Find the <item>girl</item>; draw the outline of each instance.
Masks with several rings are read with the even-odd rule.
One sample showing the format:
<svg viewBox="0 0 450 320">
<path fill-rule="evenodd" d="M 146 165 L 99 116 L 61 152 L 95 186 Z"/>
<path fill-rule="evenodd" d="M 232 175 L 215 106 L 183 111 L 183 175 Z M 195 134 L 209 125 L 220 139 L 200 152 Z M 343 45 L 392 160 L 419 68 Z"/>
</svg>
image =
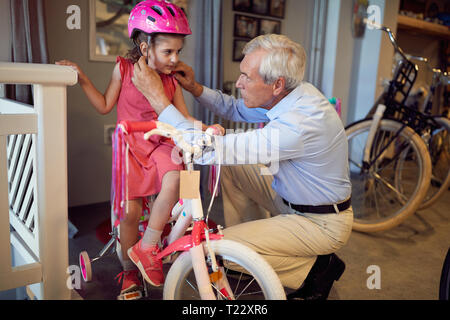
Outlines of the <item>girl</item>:
<svg viewBox="0 0 450 320">
<path fill-rule="evenodd" d="M 171 153 L 174 145 L 171 140 L 155 135 L 148 141 L 143 139 L 143 133 L 132 133 L 122 136 L 129 146 L 127 182 L 122 181 L 123 174 L 113 173 L 113 186 L 117 183 L 122 186 L 125 182 L 128 190 L 125 204 L 117 198 L 121 192 L 113 191 L 114 197 L 112 201 L 114 213 L 120 220 L 120 241 L 122 250 L 123 280 L 121 294 L 134 290 L 141 285 L 134 264 L 138 267 L 146 281 L 155 286 L 160 286 L 164 280 L 161 261 L 157 261 L 156 255 L 159 251 L 158 242 L 171 211 L 179 197 L 179 170 L 183 169 L 182 164 L 175 164 L 171 159 Z M 65 60 L 55 63 L 74 67 L 79 74 L 79 83 L 94 107 L 100 114 L 110 113 L 117 101 L 117 123 L 123 120 L 140 121 L 157 120 L 157 115 L 143 95 L 135 87 L 131 81 L 134 64 L 142 54 L 147 58 L 147 64 L 159 73 L 165 88 L 166 95 L 185 117 L 194 121 L 187 111 L 181 88 L 174 79 L 173 72 L 179 58 L 179 54 L 183 46 L 185 35 L 191 34 L 186 16 L 180 8 L 168 2 L 155 0 L 147 0 L 137 4 L 130 13 L 128 24 L 129 37 L 134 41 L 135 48 L 128 53 L 127 58 L 118 57 L 110 82 L 104 94 L 100 93 L 76 64 Z M 143 197 L 158 194 L 154 202 L 147 229 L 138 243 L 138 227 L 143 208 Z M 113 154 L 117 156 L 117 128 L 113 145 Z M 223 132 L 223 128 L 218 128 Z"/>
</svg>

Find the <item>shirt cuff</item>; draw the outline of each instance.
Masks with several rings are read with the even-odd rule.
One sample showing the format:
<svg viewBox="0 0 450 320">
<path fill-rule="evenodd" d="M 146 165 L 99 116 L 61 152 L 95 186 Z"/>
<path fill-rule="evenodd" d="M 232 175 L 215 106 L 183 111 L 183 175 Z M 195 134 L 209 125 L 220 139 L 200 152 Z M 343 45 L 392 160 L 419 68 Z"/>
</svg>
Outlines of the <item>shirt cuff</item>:
<svg viewBox="0 0 450 320">
<path fill-rule="evenodd" d="M 163 110 L 160 114 L 157 120 L 171 125 L 178 129 L 184 129 L 193 128 L 193 124 L 185 118 L 177 108 L 172 104 L 171 104 Z"/>
<path fill-rule="evenodd" d="M 205 86 L 203 86 L 203 90 L 201 95 L 200 96 L 195 98 L 200 104 L 205 103 L 207 104 L 214 100 L 216 98 L 216 94 L 215 90 L 209 88 Z"/>
</svg>

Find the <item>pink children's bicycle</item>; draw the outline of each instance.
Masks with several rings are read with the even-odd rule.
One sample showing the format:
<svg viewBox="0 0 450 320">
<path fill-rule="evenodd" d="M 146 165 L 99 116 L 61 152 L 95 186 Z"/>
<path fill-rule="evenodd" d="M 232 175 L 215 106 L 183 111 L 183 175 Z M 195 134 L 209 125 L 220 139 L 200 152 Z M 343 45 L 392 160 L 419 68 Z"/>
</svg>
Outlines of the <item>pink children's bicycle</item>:
<svg viewBox="0 0 450 320">
<path fill-rule="evenodd" d="M 157 134 L 174 140 L 182 152 L 186 170 L 180 173 L 180 200 L 172 209 L 170 222 L 172 226 L 171 231 L 161 242 L 162 249 L 158 256 L 165 263 L 172 264 L 165 278 L 163 293 L 163 299 L 167 300 L 180 299 L 218 299 L 223 300 L 246 299 L 261 299 L 282 300 L 286 299 L 284 290 L 278 277 L 270 265 L 256 252 L 242 244 L 223 238 L 221 225 L 214 229 L 208 228 L 208 218 L 217 189 L 220 172 L 219 164 L 214 190 L 205 220 L 199 191 L 200 181 L 200 172 L 194 169 L 194 159 L 200 156 L 204 147 L 212 147 L 213 138 L 212 129 L 205 131 L 194 132 L 198 139 L 194 142 L 187 142 L 182 135 L 186 132 L 180 131 L 169 125 L 158 121 L 149 122 L 123 122 L 119 124 L 125 134 L 136 131 L 146 132 L 143 138 L 147 139 L 152 135 Z M 80 264 L 84 280 L 88 279 L 92 272 L 90 263 L 101 257 L 116 242 L 116 250 L 119 245 L 117 228 L 113 228 L 112 238 L 107 249 L 102 250 L 99 257 L 90 260 L 85 252 L 80 254 Z M 187 230 L 192 232 L 186 235 Z"/>
</svg>

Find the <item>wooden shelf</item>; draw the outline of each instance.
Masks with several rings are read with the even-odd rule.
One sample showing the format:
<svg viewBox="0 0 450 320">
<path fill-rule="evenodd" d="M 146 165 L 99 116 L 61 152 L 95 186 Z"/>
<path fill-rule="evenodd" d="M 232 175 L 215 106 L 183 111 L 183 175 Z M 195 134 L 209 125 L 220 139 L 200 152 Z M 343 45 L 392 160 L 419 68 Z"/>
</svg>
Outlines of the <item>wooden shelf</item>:
<svg viewBox="0 0 450 320">
<path fill-rule="evenodd" d="M 450 28 L 446 26 L 417 19 L 401 15 L 398 15 L 398 28 L 410 31 L 416 33 L 434 36 L 446 39 L 450 39 Z"/>
</svg>

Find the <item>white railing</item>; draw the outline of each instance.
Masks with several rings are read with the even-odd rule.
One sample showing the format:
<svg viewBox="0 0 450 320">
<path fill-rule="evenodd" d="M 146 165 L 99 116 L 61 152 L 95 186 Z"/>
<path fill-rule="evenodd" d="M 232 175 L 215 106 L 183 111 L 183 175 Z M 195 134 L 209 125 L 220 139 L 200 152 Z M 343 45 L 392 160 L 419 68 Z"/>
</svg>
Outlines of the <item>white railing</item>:
<svg viewBox="0 0 450 320">
<path fill-rule="evenodd" d="M 70 299 L 71 293 L 67 285 L 68 251 L 67 141 L 66 114 L 66 86 L 77 84 L 77 73 L 69 67 L 41 64 L 7 63 L 0 62 L 0 83 L 9 84 L 33 84 L 34 107 L 6 99 L 0 99 L 0 287 L 0 291 L 27 286 L 38 299 Z M 17 266 L 18 259 L 25 263 Z"/>
</svg>

